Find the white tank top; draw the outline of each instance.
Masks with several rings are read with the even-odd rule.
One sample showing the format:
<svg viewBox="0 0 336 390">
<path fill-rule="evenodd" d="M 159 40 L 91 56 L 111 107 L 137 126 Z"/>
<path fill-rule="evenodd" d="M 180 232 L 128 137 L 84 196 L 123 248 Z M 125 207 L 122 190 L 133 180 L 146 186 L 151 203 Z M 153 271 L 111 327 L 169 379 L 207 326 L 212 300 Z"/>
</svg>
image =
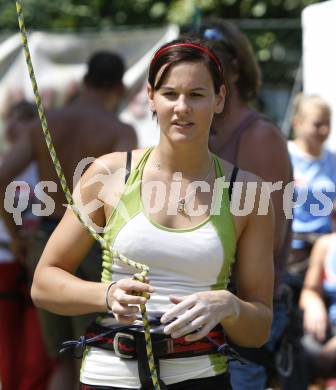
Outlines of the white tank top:
<svg viewBox="0 0 336 390">
<path fill-rule="evenodd" d="M 220 215 L 212 215 L 200 224 L 190 229 L 172 229 L 161 226 L 150 220 L 143 211 L 140 193 L 140 187 L 134 186 L 135 181 L 142 177 L 143 168 L 151 150 L 148 149 L 129 178 L 126 186 L 133 183 L 133 191 L 129 193 L 125 190 L 121 199 L 130 216 L 126 221 L 116 208 L 108 221 L 105 238 L 109 239 L 115 249 L 132 260 L 148 265 L 150 269 L 150 279 L 155 291 L 146 305 L 148 312 L 154 311 L 163 313 L 173 306 L 169 299 L 169 295 L 186 296 L 196 292 L 227 288 L 235 252 L 235 235 L 232 217 L 229 211 L 228 189 L 224 189 Z M 140 384 L 137 361 L 119 358 L 111 351 L 90 347 L 86 351 L 81 370 L 81 382 L 89 385 L 110 386 L 125 388 L 140 388 Z M 218 375 L 226 371 L 227 365 L 225 356 L 218 354 L 174 359 L 163 359 L 159 361 L 161 378 L 167 385 L 187 380 Z M 102 281 L 117 280 L 134 275 L 134 269 L 115 263 L 111 264 L 103 259 Z M 221 171 L 216 159 L 216 173 L 219 178 Z M 101 323 L 106 325 L 114 320 L 106 319 Z"/>
</svg>

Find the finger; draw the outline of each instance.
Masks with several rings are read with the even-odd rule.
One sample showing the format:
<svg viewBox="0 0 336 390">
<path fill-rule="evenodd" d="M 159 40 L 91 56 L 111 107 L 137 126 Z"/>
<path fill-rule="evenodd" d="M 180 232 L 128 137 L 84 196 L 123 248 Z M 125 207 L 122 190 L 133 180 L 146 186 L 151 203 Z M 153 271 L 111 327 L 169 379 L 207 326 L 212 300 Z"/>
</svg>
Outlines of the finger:
<svg viewBox="0 0 336 390">
<path fill-rule="evenodd" d="M 136 296 L 143 297 L 147 300 L 151 299 L 150 298 L 150 294 L 147 292 L 138 292 L 133 290 L 133 291 L 130 292 L 131 295 Z"/>
<path fill-rule="evenodd" d="M 119 291 L 116 291 L 115 296 L 115 298 L 119 303 L 124 304 L 144 304 L 148 301 L 147 300 L 146 298 L 141 296 L 135 295 L 126 294 L 125 291 L 120 289 Z"/>
<path fill-rule="evenodd" d="M 208 335 L 209 332 L 214 328 L 215 324 L 211 323 L 208 323 L 197 332 L 190 334 L 185 337 L 185 340 L 188 342 L 192 342 L 197 341 L 203 338 Z"/>
<path fill-rule="evenodd" d="M 118 322 L 118 323 L 127 324 L 132 324 L 136 319 L 137 321 L 137 317 L 135 316 L 129 315 L 131 316 L 120 315 L 115 316 L 115 317 Z"/>
<path fill-rule="evenodd" d="M 145 283 L 149 283 L 149 277 L 147 276 L 144 277 L 144 276 L 138 273 L 135 273 L 132 278 L 132 280 L 137 280 Z"/>
<path fill-rule="evenodd" d="M 132 306 L 122 305 L 118 302 L 114 302 L 112 306 L 112 312 L 117 315 L 133 315 L 139 311 L 139 308 L 136 306 Z"/>
<path fill-rule="evenodd" d="M 197 318 L 178 330 L 171 333 L 171 337 L 173 338 L 177 338 L 199 331 L 206 323 L 206 318 L 207 317 L 203 316 Z"/>
<path fill-rule="evenodd" d="M 183 301 L 186 297 L 179 297 L 172 295 L 169 297 L 171 302 L 175 304 L 177 304 Z"/>
<path fill-rule="evenodd" d="M 121 279 L 118 283 L 118 287 L 119 287 L 126 291 L 131 292 L 131 291 L 142 292 L 152 293 L 156 290 L 151 285 L 136 280 L 130 279 Z"/>
<path fill-rule="evenodd" d="M 171 334 L 176 332 L 183 328 L 189 324 L 201 315 L 199 308 L 193 308 L 188 310 L 184 313 L 185 314 L 180 315 L 177 319 L 167 325 L 164 329 L 164 333 L 167 334 Z"/>
<path fill-rule="evenodd" d="M 195 297 L 191 296 L 186 298 L 171 309 L 166 312 L 161 318 L 161 323 L 164 323 L 163 324 L 175 319 L 176 318 L 181 315 L 187 310 L 193 307 L 196 303 Z"/>
</svg>

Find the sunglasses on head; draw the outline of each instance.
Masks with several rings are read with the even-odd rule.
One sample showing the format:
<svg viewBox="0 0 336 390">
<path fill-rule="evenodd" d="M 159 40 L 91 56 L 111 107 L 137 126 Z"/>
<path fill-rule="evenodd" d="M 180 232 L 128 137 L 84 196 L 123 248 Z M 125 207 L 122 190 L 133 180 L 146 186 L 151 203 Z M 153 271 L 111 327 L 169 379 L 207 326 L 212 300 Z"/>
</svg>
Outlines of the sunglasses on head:
<svg viewBox="0 0 336 390">
<path fill-rule="evenodd" d="M 237 56 L 236 51 L 232 44 L 220 29 L 216 27 L 204 26 L 200 26 L 198 30 L 198 33 L 206 40 L 218 42 L 225 47 L 226 51 L 234 58 Z"/>
<path fill-rule="evenodd" d="M 225 41 L 225 38 L 223 34 L 216 28 L 205 28 L 203 32 L 201 32 L 201 34 L 205 39 L 217 41 Z"/>
</svg>

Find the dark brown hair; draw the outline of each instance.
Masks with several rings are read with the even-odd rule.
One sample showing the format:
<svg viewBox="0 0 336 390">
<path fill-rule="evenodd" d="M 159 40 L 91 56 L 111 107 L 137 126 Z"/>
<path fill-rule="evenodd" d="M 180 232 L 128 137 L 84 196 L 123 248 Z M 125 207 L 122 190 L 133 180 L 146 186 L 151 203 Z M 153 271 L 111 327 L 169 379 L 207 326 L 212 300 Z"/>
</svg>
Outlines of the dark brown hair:
<svg viewBox="0 0 336 390">
<path fill-rule="evenodd" d="M 37 118 L 38 113 L 36 105 L 34 103 L 26 101 L 27 100 L 22 100 L 11 105 L 8 109 L 5 115 L 5 117 L 7 120 L 12 117 L 16 117 L 14 118 L 21 121 L 29 121 L 29 120 Z"/>
<path fill-rule="evenodd" d="M 106 51 L 101 51 L 93 54 L 90 58 L 88 62 L 88 67 L 87 72 L 84 78 L 85 83 L 92 87 L 99 89 L 110 89 L 122 83 L 122 79 L 125 71 L 125 65 L 123 59 L 117 53 Z"/>
<path fill-rule="evenodd" d="M 237 87 L 240 98 L 244 101 L 250 101 L 256 98 L 261 84 L 261 71 L 251 45 L 248 39 L 239 29 L 236 25 L 228 21 L 216 18 L 206 20 L 200 28 L 197 35 L 208 41 L 210 46 L 220 59 L 224 67 L 227 71 L 234 70 L 238 73 Z"/>
<path fill-rule="evenodd" d="M 149 68 L 148 81 L 153 90 L 158 90 L 161 86 L 165 76 L 172 65 L 184 62 L 199 62 L 204 64 L 209 70 L 213 82 L 215 93 L 218 94 L 221 86 L 225 84 L 224 79 L 224 73 L 221 68 L 220 62 L 215 53 L 210 48 L 206 42 L 199 39 L 181 38 L 168 43 L 162 46 L 154 55 Z M 165 67 L 157 82 L 156 80 L 157 74 L 164 65 Z"/>
</svg>

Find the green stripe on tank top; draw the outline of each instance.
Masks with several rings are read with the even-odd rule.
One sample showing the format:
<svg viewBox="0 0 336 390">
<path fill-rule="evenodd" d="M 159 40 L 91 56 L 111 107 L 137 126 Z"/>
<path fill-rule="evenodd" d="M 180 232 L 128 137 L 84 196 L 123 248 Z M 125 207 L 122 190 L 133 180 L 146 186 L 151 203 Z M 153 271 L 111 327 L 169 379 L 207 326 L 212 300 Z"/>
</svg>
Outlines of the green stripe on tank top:
<svg viewBox="0 0 336 390">
<path fill-rule="evenodd" d="M 219 186 L 218 187 L 215 195 L 214 202 L 220 205 L 219 213 L 212 214 L 211 223 L 217 232 L 222 244 L 224 257 L 222 264 L 222 268 L 218 276 L 215 284 L 211 286 L 212 290 L 226 289 L 229 283 L 236 252 L 236 237 L 233 217 L 230 211 L 230 203 L 228 190 L 228 186 L 225 186 L 224 183 L 228 184 L 223 176 L 221 165 L 219 159 L 214 155 L 216 166 L 216 176 L 218 181 L 223 180 L 217 184 L 223 184 L 223 187 Z M 209 358 L 216 374 L 217 375 L 221 374 L 227 370 L 227 357 L 221 354 L 210 354 Z"/>
<path fill-rule="evenodd" d="M 125 185 L 125 188 L 116 208 L 112 212 L 107 221 L 104 231 L 104 239 L 108 242 L 109 246 L 112 246 L 118 233 L 126 223 L 140 212 L 141 208 L 141 172 L 146 161 L 153 148 L 151 147 L 146 149 L 136 167 L 132 170 L 128 179 Z M 103 255 L 102 269 L 101 282 L 107 282 L 112 280 L 112 259 Z"/>
<path fill-rule="evenodd" d="M 210 287 L 214 290 L 227 288 L 230 278 L 233 264 L 235 260 L 236 248 L 236 238 L 234 222 L 230 209 L 230 202 L 228 188 L 229 183 L 225 181 L 219 159 L 215 156 L 216 168 L 216 174 L 218 185 L 214 201 L 220 204 L 219 212 L 214 212 L 210 221 L 217 232 L 222 244 L 224 255 L 222 267 L 215 284 Z"/>
<path fill-rule="evenodd" d="M 146 149 L 135 169 L 133 169 L 128 179 L 123 193 L 117 206 L 113 211 L 107 221 L 104 234 L 104 239 L 108 240 L 110 247 L 114 243 L 116 236 L 125 224 L 142 210 L 141 203 L 141 181 L 142 171 L 153 147 Z M 227 186 L 223 188 L 219 187 L 219 191 L 215 194 L 216 197 L 215 202 L 219 202 L 219 212 L 215 213 L 209 220 L 213 226 L 217 233 L 222 245 L 224 257 L 222 267 L 215 284 L 211 286 L 211 290 L 226 289 L 230 278 L 232 265 L 235 259 L 236 243 L 235 230 L 232 216 L 230 212 L 230 204 Z M 227 370 L 227 361 L 226 357 L 220 354 L 212 354 L 208 356 L 214 369 L 216 376 Z M 112 259 L 103 257 L 103 261 L 102 282 L 109 282 L 112 278 Z M 219 160 L 215 155 L 216 179 L 225 182 Z"/>
</svg>

